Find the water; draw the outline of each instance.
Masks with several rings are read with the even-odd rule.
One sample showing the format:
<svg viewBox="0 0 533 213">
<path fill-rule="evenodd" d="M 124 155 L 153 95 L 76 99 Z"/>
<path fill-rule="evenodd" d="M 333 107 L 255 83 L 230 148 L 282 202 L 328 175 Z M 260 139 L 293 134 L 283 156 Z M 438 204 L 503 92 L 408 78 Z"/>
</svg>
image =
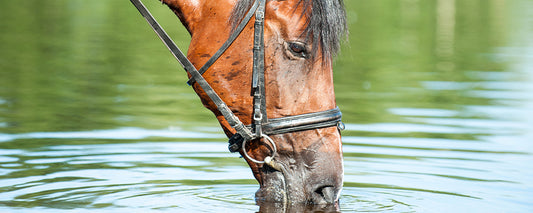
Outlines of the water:
<svg viewBox="0 0 533 213">
<path fill-rule="evenodd" d="M 254 192 L 258 187 L 243 159 L 227 151 L 226 140 L 211 113 L 204 109 L 196 96 L 185 83 L 187 77 L 128 1 L 30 0 L 2 2 L 0 14 L 0 212 L 254 212 L 267 208 L 255 205 Z M 348 0 L 347 5 L 351 35 L 335 65 L 335 81 L 338 104 L 343 111 L 347 130 L 343 132 L 345 180 L 340 206 L 342 212 L 533 212 L 533 31 L 533 2 L 527 0 L 447 1 L 394 0 L 378 1 Z M 146 1 L 148 5 L 182 48 L 188 45 L 188 37 L 173 15 L 155 1 Z"/>
</svg>

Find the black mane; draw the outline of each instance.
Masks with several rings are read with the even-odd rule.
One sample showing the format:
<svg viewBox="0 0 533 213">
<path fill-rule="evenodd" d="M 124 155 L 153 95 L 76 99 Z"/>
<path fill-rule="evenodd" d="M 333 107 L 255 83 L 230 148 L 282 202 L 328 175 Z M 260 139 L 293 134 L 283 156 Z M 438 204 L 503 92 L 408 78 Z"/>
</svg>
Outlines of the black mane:
<svg viewBox="0 0 533 213">
<path fill-rule="evenodd" d="M 301 16 L 308 15 L 308 22 L 303 34 L 300 36 L 306 41 L 312 41 L 312 52 L 316 53 L 319 47 L 325 60 L 327 60 L 338 53 L 341 41 L 347 33 L 346 12 L 345 12 L 343 0 L 299 0 L 298 4 L 302 4 L 305 9 L 302 14 L 295 14 Z M 239 0 L 233 11 L 230 22 L 234 26 L 238 25 L 246 13 L 253 4 L 255 0 Z M 311 9 L 311 13 L 307 11 Z"/>
</svg>

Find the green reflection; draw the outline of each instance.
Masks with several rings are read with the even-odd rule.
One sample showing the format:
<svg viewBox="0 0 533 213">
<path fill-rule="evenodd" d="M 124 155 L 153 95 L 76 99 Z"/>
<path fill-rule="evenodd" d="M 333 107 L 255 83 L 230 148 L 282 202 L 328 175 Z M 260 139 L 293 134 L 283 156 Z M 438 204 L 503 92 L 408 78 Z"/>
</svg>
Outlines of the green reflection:
<svg viewBox="0 0 533 213">
<path fill-rule="evenodd" d="M 464 197 L 476 199 L 482 199 L 480 198 L 471 196 L 464 194 L 453 193 L 442 191 L 433 190 L 416 188 L 401 187 L 389 185 L 380 184 L 366 183 L 361 183 L 345 182 L 343 187 L 347 187 L 368 188 L 374 188 L 387 189 L 402 190 L 411 191 L 424 192 L 440 194 L 457 196 L 462 197 Z"/>
<path fill-rule="evenodd" d="M 0 38 L 2 47 L 0 51 L 2 79 L 0 77 L 0 97 L 3 101 L 0 113 L 0 117 L 7 127 L 1 132 L 61 131 L 95 129 L 107 129 L 119 126 L 138 126 L 156 128 L 166 127 L 174 125 L 187 126 L 191 123 L 207 124 L 215 119 L 201 105 L 190 88 L 185 85 L 186 76 L 134 9 L 128 1 L 101 1 L 89 2 L 78 0 L 44 1 L 4 2 L 1 11 L 2 20 L 17 20 L 0 22 L 3 32 Z M 189 38 L 187 33 L 165 6 L 153 2 L 148 5 L 154 8 L 154 13 L 162 14 L 162 23 L 167 25 L 171 34 L 176 36 L 177 43 L 186 49 Z"/>
<path fill-rule="evenodd" d="M 433 80 L 459 82 L 480 81 L 472 78 L 465 71 L 471 70 L 504 72 L 507 64 L 489 60 L 485 55 L 493 52 L 494 48 L 506 42 L 505 30 L 502 17 L 507 17 L 506 2 L 497 0 L 482 1 L 478 0 L 459 1 L 447 0 L 426 1 L 406 0 L 367 1 L 346 1 L 350 23 L 350 34 L 349 45 L 345 45 L 340 56 L 337 60 L 335 70 L 337 100 L 343 111 L 344 119 L 348 122 L 366 123 L 406 121 L 400 117 L 389 114 L 386 109 L 393 107 L 446 109 L 453 110 L 461 110 L 462 105 L 490 105 L 490 100 L 465 96 L 464 93 L 471 88 L 458 89 L 452 88 L 440 91 L 424 89 L 420 82 Z"/>
<path fill-rule="evenodd" d="M 171 126 L 217 126 L 214 117 L 203 107 L 191 88 L 185 86 L 186 75 L 131 5 L 126 1 L 95 1 L 69 0 L 39 1 L 31 0 L 22 2 L 4 1 L 0 18 L 7 21 L 0 23 L 3 30 L 1 35 L 0 66 L 2 74 L 0 90 L 2 132 L 63 131 L 116 128 L 122 126 L 136 126 L 148 128 L 165 128 Z M 335 81 L 338 103 L 343 109 L 345 123 L 407 122 L 386 110 L 392 107 L 461 110 L 463 105 L 490 105 L 490 100 L 464 95 L 470 88 L 451 88 L 447 90 L 427 90 L 421 82 L 430 81 L 474 82 L 479 80 L 466 73 L 470 70 L 504 72 L 506 64 L 488 57 L 494 48 L 506 42 L 505 19 L 508 15 L 507 2 L 499 0 L 436 1 L 396 0 L 374 1 L 351 0 L 346 2 L 349 18 L 350 37 L 335 64 Z M 151 10 L 183 49 L 187 47 L 189 39 L 188 34 L 171 12 L 156 1 L 146 1 Z"/>
</svg>

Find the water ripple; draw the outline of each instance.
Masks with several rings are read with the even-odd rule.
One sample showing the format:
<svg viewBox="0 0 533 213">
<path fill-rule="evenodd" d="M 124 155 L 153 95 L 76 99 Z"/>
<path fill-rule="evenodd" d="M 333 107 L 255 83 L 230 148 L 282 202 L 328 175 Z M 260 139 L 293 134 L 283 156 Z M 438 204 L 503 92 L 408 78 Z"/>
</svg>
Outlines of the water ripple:
<svg viewBox="0 0 533 213">
<path fill-rule="evenodd" d="M 109 130 L 95 130 L 89 131 L 67 132 L 39 132 L 16 134 L 0 134 L 0 142 L 10 141 L 18 139 L 40 139 L 44 138 L 67 139 L 142 139 L 150 137 L 184 138 L 224 138 L 225 136 L 221 134 L 198 132 L 183 131 L 174 128 L 173 130 L 150 130 L 139 128 L 127 127 Z"/>
</svg>

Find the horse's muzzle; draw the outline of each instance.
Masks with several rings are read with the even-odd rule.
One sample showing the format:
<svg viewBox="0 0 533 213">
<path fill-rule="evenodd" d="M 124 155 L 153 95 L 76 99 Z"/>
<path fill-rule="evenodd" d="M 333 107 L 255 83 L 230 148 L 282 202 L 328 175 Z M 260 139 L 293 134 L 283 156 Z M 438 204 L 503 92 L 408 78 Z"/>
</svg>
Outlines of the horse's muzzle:
<svg viewBox="0 0 533 213">
<path fill-rule="evenodd" d="M 340 189 L 334 186 L 318 186 L 316 190 L 315 190 L 313 194 L 312 201 L 315 204 L 331 204 L 336 203 L 338 199 L 338 195 L 340 191 Z"/>
<path fill-rule="evenodd" d="M 302 184 L 290 179 L 283 179 L 282 175 L 278 173 L 278 177 L 273 178 L 269 183 L 261 187 L 256 193 L 256 198 L 258 202 L 270 202 L 294 204 L 315 204 L 319 205 L 330 204 L 337 204 L 341 188 L 341 187 L 329 185 L 325 186 L 318 185 L 314 186 L 309 186 L 309 189 L 305 189 L 294 185 Z M 285 183 L 290 183 L 284 186 Z"/>
<path fill-rule="evenodd" d="M 338 202 L 339 195 L 342 188 L 342 168 L 337 168 L 337 164 L 326 161 L 325 165 L 316 165 L 312 167 L 298 166 L 290 166 L 282 162 L 280 168 L 275 169 L 267 165 L 263 165 L 263 180 L 260 188 L 255 195 L 258 202 L 275 202 L 293 204 L 334 204 Z"/>
</svg>

